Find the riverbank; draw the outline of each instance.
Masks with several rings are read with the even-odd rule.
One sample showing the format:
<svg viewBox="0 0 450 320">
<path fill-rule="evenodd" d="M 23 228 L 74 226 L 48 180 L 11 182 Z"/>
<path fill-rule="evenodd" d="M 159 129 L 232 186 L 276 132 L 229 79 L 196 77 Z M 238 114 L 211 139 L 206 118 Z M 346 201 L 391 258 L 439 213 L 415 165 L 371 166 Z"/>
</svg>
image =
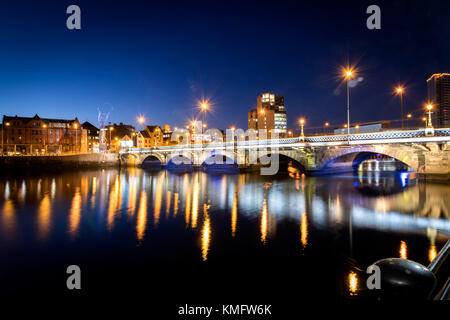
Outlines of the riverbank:
<svg viewBox="0 0 450 320">
<path fill-rule="evenodd" d="M 40 156 L 6 156 L 0 157 L 0 172 L 4 173 L 7 172 L 19 170 L 32 171 L 55 171 L 63 169 L 78 168 L 119 167 L 119 160 L 117 154 L 111 153 L 88 153 L 87 154 Z"/>
</svg>

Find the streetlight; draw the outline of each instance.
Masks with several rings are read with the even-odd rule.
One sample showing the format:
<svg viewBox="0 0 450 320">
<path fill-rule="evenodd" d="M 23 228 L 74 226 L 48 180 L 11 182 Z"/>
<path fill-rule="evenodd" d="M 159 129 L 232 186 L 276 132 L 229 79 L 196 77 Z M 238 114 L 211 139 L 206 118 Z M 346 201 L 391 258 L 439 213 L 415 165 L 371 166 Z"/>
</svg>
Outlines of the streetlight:
<svg viewBox="0 0 450 320">
<path fill-rule="evenodd" d="M 404 120 L 403 111 L 403 94 L 404 88 L 399 86 L 399 87 L 396 88 L 396 93 L 400 96 L 401 112 L 401 120 L 402 130 L 404 129 L 404 125 L 403 124 Z"/>
<path fill-rule="evenodd" d="M 75 122 L 74 126 L 75 130 L 75 139 L 76 137 L 75 142 L 75 151 L 78 151 L 76 150 L 77 148 L 77 130 L 78 126 Z"/>
<path fill-rule="evenodd" d="M 142 125 L 143 124 L 145 123 L 145 117 L 141 115 L 142 116 L 138 116 L 137 120 L 138 124 Z"/>
<path fill-rule="evenodd" d="M 410 113 L 408 114 L 407 115 L 406 124 L 407 130 L 409 128 L 408 121 L 408 119 L 412 118 L 412 114 Z"/>
<path fill-rule="evenodd" d="M 197 121 L 193 120 L 191 123 L 192 129 L 194 133 L 195 133 L 197 129 L 196 130 L 197 125 Z"/>
<path fill-rule="evenodd" d="M 347 87 L 347 127 L 348 143 L 350 143 L 350 120 L 349 103 L 349 82 L 351 79 L 353 74 L 353 70 L 349 69 L 346 69 L 345 72 L 345 76 Z"/>
<path fill-rule="evenodd" d="M 356 125 L 355 127 L 355 131 L 357 134 L 359 127 L 359 125 Z"/>
<path fill-rule="evenodd" d="M 304 126 L 305 122 L 304 118 L 301 118 L 299 121 L 299 123 L 301 127 L 301 138 L 303 142 L 304 140 Z"/>
<path fill-rule="evenodd" d="M 202 123 L 204 124 L 206 120 L 206 113 L 209 107 L 209 105 L 207 101 L 205 100 L 203 100 L 200 105 L 202 116 Z M 203 128 L 205 128 L 206 127 L 202 126 L 202 135 L 203 133 Z"/>
<path fill-rule="evenodd" d="M 4 126 L 8 126 L 11 124 L 8 122 L 4 123 L 6 124 L 2 124 L 2 156 L 4 153 Z M 6 144 L 7 146 L 8 149 L 8 140 Z"/>
<path fill-rule="evenodd" d="M 109 139 L 110 137 L 109 142 L 109 150 L 111 150 L 111 144 L 112 142 L 111 137 L 111 133 L 114 129 L 114 127 L 110 126 L 109 129 Z"/>
<path fill-rule="evenodd" d="M 288 136 L 292 136 L 292 131 L 288 131 Z"/>
<path fill-rule="evenodd" d="M 431 104 L 428 104 L 426 107 L 428 115 L 428 122 L 427 127 L 432 127 L 432 122 L 431 115 L 433 107 Z"/>
<path fill-rule="evenodd" d="M 325 135 L 325 131 L 326 129 L 325 128 L 329 127 L 329 122 L 325 122 L 324 125 L 323 132 Z"/>
<path fill-rule="evenodd" d="M 44 148 L 46 154 L 47 152 L 46 141 L 44 138 Z M 48 125 L 44 124 L 41 126 L 45 129 L 48 127 L 46 126 Z M 46 134 L 47 132 L 46 137 L 48 141 L 48 128 L 46 131 Z"/>
</svg>

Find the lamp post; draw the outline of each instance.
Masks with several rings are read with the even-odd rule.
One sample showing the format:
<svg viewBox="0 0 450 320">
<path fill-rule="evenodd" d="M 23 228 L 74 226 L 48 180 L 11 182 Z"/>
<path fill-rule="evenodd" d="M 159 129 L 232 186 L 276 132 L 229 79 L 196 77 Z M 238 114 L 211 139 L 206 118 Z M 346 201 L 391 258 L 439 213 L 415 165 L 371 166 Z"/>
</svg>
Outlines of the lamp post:
<svg viewBox="0 0 450 320">
<path fill-rule="evenodd" d="M 428 115 L 428 120 L 427 127 L 432 128 L 432 122 L 431 115 L 433 107 L 431 104 L 428 104 L 426 107 Z"/>
<path fill-rule="evenodd" d="M 5 122 L 7 123 L 2 123 L 2 139 L 1 137 L 2 141 L 2 156 L 4 153 L 4 126 L 8 126 L 10 125 L 9 122 Z M 8 143 L 6 143 L 6 147 L 8 148 Z"/>
<path fill-rule="evenodd" d="M 328 126 L 329 128 L 329 122 L 325 122 L 324 125 L 323 130 L 324 135 L 325 133 L 325 131 Z"/>
<path fill-rule="evenodd" d="M 409 126 L 408 123 L 408 119 L 412 118 L 412 114 L 408 113 L 410 114 L 407 114 L 406 121 L 406 127 L 408 130 Z"/>
<path fill-rule="evenodd" d="M 48 125 L 44 124 L 42 126 L 45 130 L 46 128 L 46 138 L 48 141 L 48 131 L 47 126 Z M 45 137 L 44 139 L 44 150 L 47 155 L 47 147 Z"/>
<path fill-rule="evenodd" d="M 200 106 L 202 114 L 202 131 L 201 133 L 203 134 L 203 128 L 205 128 L 205 126 L 203 126 L 204 123 L 205 125 L 206 117 L 206 113 L 209 107 L 208 103 L 206 102 L 208 101 L 202 101 L 201 105 Z"/>
<path fill-rule="evenodd" d="M 347 135 L 349 145 L 350 143 L 350 121 L 349 102 L 349 95 L 350 91 L 349 82 L 352 77 L 353 73 L 354 72 L 350 69 L 347 69 L 345 72 L 346 83 L 347 87 Z"/>
<path fill-rule="evenodd" d="M 425 126 L 427 126 L 427 119 L 428 118 L 424 117 L 423 116 L 422 121 L 424 121 Z"/>
<path fill-rule="evenodd" d="M 299 123 L 301 127 L 301 140 L 304 141 L 304 125 L 305 121 L 304 118 L 301 118 L 299 121 Z"/>
<path fill-rule="evenodd" d="M 78 125 L 76 124 L 74 124 L 75 132 L 75 150 L 77 153 L 77 131 Z"/>
<path fill-rule="evenodd" d="M 137 141 L 136 132 L 132 132 L 132 146 L 138 147 L 137 146 Z"/>
<path fill-rule="evenodd" d="M 109 129 L 109 139 L 110 137 L 109 142 L 109 150 L 111 150 L 112 139 L 111 138 L 111 133 L 114 129 L 114 127 L 110 126 Z"/>
<path fill-rule="evenodd" d="M 401 113 L 401 121 L 402 131 L 404 128 L 404 123 L 403 106 L 403 93 L 404 89 L 401 87 L 397 87 L 396 89 L 397 95 L 398 93 L 400 97 Z"/>
<path fill-rule="evenodd" d="M 206 129 L 207 125 L 208 124 L 204 123 L 202 125 L 202 145 L 205 141 L 204 130 Z"/>
</svg>

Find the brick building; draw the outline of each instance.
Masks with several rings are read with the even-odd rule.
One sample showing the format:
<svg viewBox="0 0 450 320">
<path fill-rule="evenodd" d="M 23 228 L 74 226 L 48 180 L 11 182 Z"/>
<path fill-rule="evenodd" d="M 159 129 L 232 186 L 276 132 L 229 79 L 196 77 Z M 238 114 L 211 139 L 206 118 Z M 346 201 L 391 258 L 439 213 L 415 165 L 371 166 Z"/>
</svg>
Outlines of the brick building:
<svg viewBox="0 0 450 320">
<path fill-rule="evenodd" d="M 73 119 L 60 119 L 40 118 L 37 114 L 33 117 L 3 116 L 1 138 L 1 147 L 3 152 L 9 154 L 58 154 L 78 152 L 87 152 L 87 130 L 82 127 L 77 118 Z"/>
</svg>

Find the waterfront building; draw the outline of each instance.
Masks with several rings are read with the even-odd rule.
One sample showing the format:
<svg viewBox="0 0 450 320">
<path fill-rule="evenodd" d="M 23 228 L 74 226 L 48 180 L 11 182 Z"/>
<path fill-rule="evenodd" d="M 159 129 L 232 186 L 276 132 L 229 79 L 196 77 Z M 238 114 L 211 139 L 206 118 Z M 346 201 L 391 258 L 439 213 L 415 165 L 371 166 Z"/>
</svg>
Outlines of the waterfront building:
<svg viewBox="0 0 450 320">
<path fill-rule="evenodd" d="M 113 125 L 109 125 L 108 128 L 109 134 L 106 134 L 107 146 L 109 150 L 118 151 L 122 147 L 128 147 L 130 144 L 130 140 L 132 141 L 136 134 L 134 126 L 121 123 L 117 124 L 114 123 Z M 132 147 L 134 143 L 131 143 Z"/>
<path fill-rule="evenodd" d="M 90 152 L 99 152 L 99 140 L 100 130 L 89 122 L 85 121 L 82 125 L 83 129 L 87 129 L 87 151 Z"/>
<path fill-rule="evenodd" d="M 87 130 L 82 127 L 77 118 L 73 119 L 61 119 L 41 118 L 37 114 L 33 117 L 3 116 L 1 140 L 2 144 L 2 151 L 10 155 L 27 154 L 57 154 L 78 152 L 87 152 Z"/>
<path fill-rule="evenodd" d="M 137 132 L 136 141 L 136 146 L 139 148 L 144 148 L 151 147 L 151 143 L 150 142 L 151 138 L 149 133 L 145 130 L 144 130 Z"/>
<path fill-rule="evenodd" d="M 248 129 L 252 129 L 256 131 L 258 135 L 262 134 L 261 130 L 266 130 L 268 138 L 286 137 L 287 131 L 287 115 L 284 100 L 284 96 L 277 96 L 271 93 L 263 93 L 257 97 L 257 105 L 256 109 L 252 109 L 248 114 Z"/>
<path fill-rule="evenodd" d="M 156 125 L 154 126 L 146 126 L 145 130 L 149 133 L 150 138 L 150 142 L 151 146 L 158 146 L 163 144 L 163 131 L 160 126 Z"/>
<path fill-rule="evenodd" d="M 136 140 L 136 145 L 141 148 L 144 147 L 153 147 L 157 146 L 162 145 L 164 144 L 163 139 L 163 131 L 160 126 L 154 125 L 156 126 L 146 126 L 145 129 L 137 133 Z"/>
<path fill-rule="evenodd" d="M 163 130 L 163 144 L 168 145 L 172 145 L 177 143 L 175 141 L 171 141 L 173 131 L 170 126 L 171 125 L 165 124 L 163 127 L 162 132 Z"/>
<path fill-rule="evenodd" d="M 439 74 L 434 74 L 427 80 L 428 98 L 428 102 L 432 104 L 434 108 L 435 117 L 436 121 L 436 127 L 443 128 L 450 128 L 450 73 L 437 73 Z"/>
</svg>

